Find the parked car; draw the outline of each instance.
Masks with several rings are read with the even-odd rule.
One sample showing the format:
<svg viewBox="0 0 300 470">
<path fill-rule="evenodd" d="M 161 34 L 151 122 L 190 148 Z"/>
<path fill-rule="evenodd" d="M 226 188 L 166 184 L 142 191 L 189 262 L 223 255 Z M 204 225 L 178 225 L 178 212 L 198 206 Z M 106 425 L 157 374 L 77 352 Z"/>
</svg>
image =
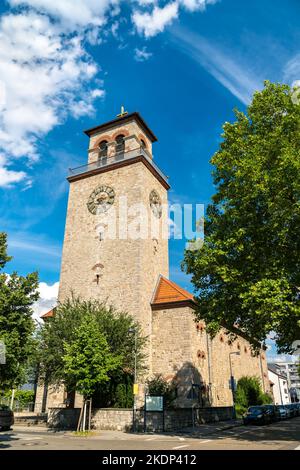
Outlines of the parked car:
<svg viewBox="0 0 300 470">
<path fill-rule="evenodd" d="M 263 405 L 262 408 L 263 408 L 267 411 L 266 412 L 270 417 L 271 421 L 275 421 L 278 419 L 280 419 L 279 413 L 275 405 L 271 404 L 267 404 L 269 405 Z"/>
<path fill-rule="evenodd" d="M 3 431 L 9 430 L 14 423 L 14 416 L 13 411 L 8 407 L 10 406 L 0 404 L 0 430 Z"/>
<path fill-rule="evenodd" d="M 277 405 L 276 407 L 279 419 L 287 419 L 289 416 L 287 408 L 283 405 Z"/>
<path fill-rule="evenodd" d="M 287 418 L 289 418 L 293 417 L 293 412 L 291 408 L 290 404 L 285 404 L 287 405 L 284 405 L 286 409 L 287 413 Z"/>
<path fill-rule="evenodd" d="M 294 417 L 298 416 L 299 412 L 298 409 L 298 405 L 297 403 L 293 403 L 289 405 L 291 409 L 292 415 Z"/>
<path fill-rule="evenodd" d="M 243 422 L 245 425 L 250 424 L 268 424 L 272 422 L 272 418 L 270 412 L 263 406 L 252 406 L 248 408 L 248 410 L 243 417 Z"/>
</svg>

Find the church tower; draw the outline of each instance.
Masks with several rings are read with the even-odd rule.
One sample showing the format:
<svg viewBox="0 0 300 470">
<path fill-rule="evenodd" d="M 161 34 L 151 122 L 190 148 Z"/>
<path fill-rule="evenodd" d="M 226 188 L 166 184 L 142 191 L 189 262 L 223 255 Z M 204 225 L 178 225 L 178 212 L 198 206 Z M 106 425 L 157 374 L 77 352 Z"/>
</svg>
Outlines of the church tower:
<svg viewBox="0 0 300 470">
<path fill-rule="evenodd" d="M 89 138 L 88 161 L 86 165 L 71 170 L 68 179 L 70 186 L 60 280 L 59 301 L 66 299 L 72 293 L 85 299 L 97 299 L 113 305 L 116 309 L 126 311 L 140 322 L 145 335 L 149 337 L 149 370 L 151 374 L 151 343 L 152 319 L 151 300 L 160 275 L 168 277 L 167 200 L 168 183 L 167 178 L 153 162 L 152 145 L 157 139 L 138 112 L 129 114 L 123 111 L 116 119 L 84 131 Z"/>
</svg>

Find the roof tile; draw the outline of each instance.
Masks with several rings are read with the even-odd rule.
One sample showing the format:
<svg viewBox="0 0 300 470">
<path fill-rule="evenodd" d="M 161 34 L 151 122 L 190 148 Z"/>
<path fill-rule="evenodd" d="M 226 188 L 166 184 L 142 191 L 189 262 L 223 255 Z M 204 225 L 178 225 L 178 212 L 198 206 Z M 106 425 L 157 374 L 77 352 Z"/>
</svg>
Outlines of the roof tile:
<svg viewBox="0 0 300 470">
<path fill-rule="evenodd" d="M 176 302 L 189 301 L 194 301 L 194 296 L 190 293 L 173 282 L 169 280 L 162 276 L 160 276 L 158 284 L 155 291 L 152 303 L 154 305 L 164 303 Z"/>
</svg>

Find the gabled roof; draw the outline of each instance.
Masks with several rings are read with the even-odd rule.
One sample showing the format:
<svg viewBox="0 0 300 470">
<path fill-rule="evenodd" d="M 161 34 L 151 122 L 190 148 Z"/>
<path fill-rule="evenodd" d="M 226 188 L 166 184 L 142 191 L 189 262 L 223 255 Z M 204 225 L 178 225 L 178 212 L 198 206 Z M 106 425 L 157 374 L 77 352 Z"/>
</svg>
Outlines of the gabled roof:
<svg viewBox="0 0 300 470">
<path fill-rule="evenodd" d="M 277 364 L 272 363 L 268 363 L 268 370 L 270 371 L 279 377 L 285 380 L 287 380 L 287 376 L 281 371 L 280 371 L 276 365 Z"/>
<path fill-rule="evenodd" d="M 56 307 L 54 307 L 54 308 L 42 315 L 41 316 L 40 318 L 46 319 L 44 318 L 50 318 L 54 316 L 55 315 Z"/>
<path fill-rule="evenodd" d="M 151 304 L 154 309 L 162 308 L 162 306 L 171 308 L 172 307 L 186 305 L 195 304 L 195 300 L 193 295 L 173 282 L 162 276 L 160 276 L 153 296 Z"/>
<path fill-rule="evenodd" d="M 141 127 L 150 139 L 152 142 L 156 142 L 157 138 L 155 135 L 138 112 L 134 112 L 129 114 L 125 114 L 124 116 L 118 117 L 110 121 L 104 123 L 95 127 L 85 130 L 84 133 L 89 136 L 94 134 L 120 125 L 120 123 L 124 124 L 133 120 L 135 120 Z"/>
</svg>

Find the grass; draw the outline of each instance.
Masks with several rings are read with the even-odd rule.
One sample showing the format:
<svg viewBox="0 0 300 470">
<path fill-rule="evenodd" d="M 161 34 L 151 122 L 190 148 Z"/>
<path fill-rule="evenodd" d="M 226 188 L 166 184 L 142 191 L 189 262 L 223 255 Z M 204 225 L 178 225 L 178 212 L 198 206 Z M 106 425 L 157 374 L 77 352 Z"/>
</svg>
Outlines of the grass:
<svg viewBox="0 0 300 470">
<path fill-rule="evenodd" d="M 96 433 L 92 431 L 74 431 L 72 434 L 77 437 L 90 437 L 96 435 Z"/>
</svg>

